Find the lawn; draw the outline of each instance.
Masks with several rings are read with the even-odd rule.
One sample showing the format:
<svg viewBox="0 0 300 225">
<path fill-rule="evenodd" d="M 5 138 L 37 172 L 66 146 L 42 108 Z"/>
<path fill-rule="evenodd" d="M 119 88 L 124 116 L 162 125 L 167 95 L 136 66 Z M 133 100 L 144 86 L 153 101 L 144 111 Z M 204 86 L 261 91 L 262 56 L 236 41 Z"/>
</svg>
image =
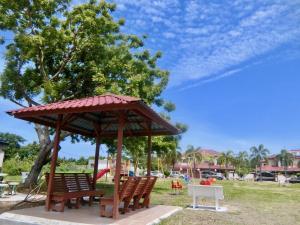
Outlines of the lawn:
<svg viewBox="0 0 300 225">
<path fill-rule="evenodd" d="M 299 224 L 300 218 L 300 184 L 294 184 L 287 187 L 280 187 L 277 183 L 265 182 L 255 182 L 229 181 L 219 181 L 218 184 L 224 186 L 224 190 L 225 200 L 221 203 L 228 208 L 228 212 L 222 212 L 194 211 L 186 208 L 187 205 L 191 203 L 191 197 L 188 196 L 186 188 L 180 195 L 171 195 L 170 180 L 159 180 L 156 185 L 152 195 L 152 204 L 157 204 L 174 205 L 184 207 L 184 210 L 163 221 L 161 225 L 202 224 L 273 224 Z"/>
<path fill-rule="evenodd" d="M 171 179 L 159 179 L 156 184 L 151 197 L 151 204 L 156 204 L 180 206 L 184 208 L 182 211 L 162 221 L 160 225 L 169 225 L 202 224 L 208 225 L 212 224 L 217 225 L 247 224 L 251 225 L 258 224 L 264 224 L 293 225 L 300 224 L 300 184 L 292 184 L 288 186 L 280 186 L 274 182 L 253 182 L 231 181 L 218 181 L 217 184 L 224 187 L 225 200 L 220 204 L 228 208 L 228 212 L 222 212 L 194 211 L 186 208 L 191 203 L 192 199 L 188 196 L 186 187 L 180 195 L 172 195 L 171 184 Z M 113 184 L 110 182 L 106 182 L 102 178 L 97 185 L 99 189 L 105 190 L 106 195 L 113 195 Z M 6 180 L 18 180 L 18 177 L 6 177 Z M 213 202 L 206 201 L 205 204 L 209 203 L 213 204 Z"/>
</svg>

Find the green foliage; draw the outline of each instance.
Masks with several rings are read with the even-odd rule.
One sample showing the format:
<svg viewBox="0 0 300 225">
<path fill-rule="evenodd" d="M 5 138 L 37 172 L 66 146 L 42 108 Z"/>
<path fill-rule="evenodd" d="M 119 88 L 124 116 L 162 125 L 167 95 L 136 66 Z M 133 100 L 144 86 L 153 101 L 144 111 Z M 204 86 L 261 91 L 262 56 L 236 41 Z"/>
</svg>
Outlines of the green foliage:
<svg viewBox="0 0 300 225">
<path fill-rule="evenodd" d="M 19 150 L 17 154 L 20 158 L 21 160 L 29 158 L 30 159 L 35 159 L 35 158 L 37 155 L 40 149 L 39 143 L 38 145 L 36 142 L 31 143 L 33 144 L 29 144 L 25 146 L 22 146 Z"/>
<path fill-rule="evenodd" d="M 13 35 L 13 41 L 6 46 L 5 66 L 0 78 L 0 95 L 19 105 L 35 105 L 63 100 L 103 94 L 109 92 L 116 94 L 135 96 L 141 98 L 149 105 L 154 104 L 163 108 L 168 112 L 175 110 L 175 105 L 162 99 L 161 94 L 166 87 L 169 77 L 168 71 L 162 70 L 157 66 L 158 59 L 162 56 L 161 52 L 152 54 L 144 46 L 143 39 L 131 34 L 120 33 L 120 28 L 124 23 L 123 19 L 116 21 L 112 16 L 116 5 L 102 1 L 91 1 L 71 7 L 69 0 L 59 0 L 13 1 L 3 0 L 0 4 L 0 29 L 10 31 Z M 181 135 L 174 137 L 153 138 L 153 148 L 158 153 L 176 151 Z M 135 150 L 129 142 L 126 147 L 131 150 L 131 156 L 137 161 L 141 157 L 145 150 L 141 141 L 136 141 Z M 114 155 L 116 149 L 110 146 L 114 143 L 104 140 L 108 145 L 110 154 Z M 185 131 L 188 127 L 178 123 L 178 127 Z M 73 140 L 79 140 L 78 136 L 72 135 Z M 166 114 L 166 119 L 170 121 L 170 116 Z M 37 98 L 42 100 L 37 102 Z"/>
<path fill-rule="evenodd" d="M 250 155 L 252 167 L 259 166 L 261 166 L 261 161 L 265 160 L 269 151 L 269 150 L 265 148 L 263 144 L 261 144 L 257 147 L 254 146 L 250 148 L 251 155 Z"/>
<path fill-rule="evenodd" d="M 294 155 L 286 150 L 287 149 L 282 149 L 280 153 L 280 154 L 277 155 L 277 159 L 282 163 L 280 164 L 286 168 L 293 163 Z"/>
<path fill-rule="evenodd" d="M 233 159 L 233 165 L 234 165 L 239 176 L 241 176 L 241 177 L 249 173 L 250 171 L 250 162 L 248 157 L 248 153 L 245 151 L 240 151 L 237 156 Z"/>
<path fill-rule="evenodd" d="M 233 152 L 230 150 L 226 152 L 222 152 L 219 158 L 218 159 L 218 163 L 221 165 L 225 165 L 227 167 L 234 162 L 234 159 Z"/>
<path fill-rule="evenodd" d="M 50 102 L 72 98 L 76 98 L 109 92 L 140 97 L 148 104 L 156 102 L 167 84 L 169 75 L 167 71 L 160 70 L 156 65 L 157 61 L 161 56 L 160 52 L 151 55 L 149 51 L 143 48 L 143 40 L 134 35 L 128 35 L 120 32 L 120 26 L 124 25 L 124 20 L 115 21 L 111 15 L 115 9 L 115 5 L 102 1 L 91 1 L 71 7 L 68 0 L 53 1 L 36 0 L 38 1 L 15 1 L 13 5 L 10 1 L 2 1 L 0 7 L 0 14 L 2 19 L 0 23 L 0 29 L 12 31 L 15 39 L 7 46 L 6 59 L 6 65 L 1 76 L 1 85 L 0 92 L 3 97 L 19 102 L 25 101 L 29 104 L 34 104 L 33 97 L 42 96 L 44 102 Z"/>
<path fill-rule="evenodd" d="M 21 161 L 20 157 L 14 157 L 16 158 L 11 158 L 7 160 L 3 163 L 3 169 L 2 169 L 4 173 L 6 173 L 10 175 L 21 175 L 21 172 L 31 171 L 30 170 L 34 162 L 34 160 L 32 159 L 22 159 Z"/>
<path fill-rule="evenodd" d="M 81 156 L 77 161 L 76 159 L 76 164 L 79 165 L 87 165 L 88 163 L 88 159 L 84 158 L 86 157 Z"/>
<path fill-rule="evenodd" d="M 171 176 L 170 175 L 170 172 L 167 170 L 164 171 L 164 176 L 167 177 Z"/>
<path fill-rule="evenodd" d="M 5 160 L 13 158 L 18 152 L 20 150 L 21 146 L 25 141 L 26 140 L 22 137 L 18 135 L 9 133 L 1 133 L 0 131 L 0 139 L 8 143 L 8 146 L 6 146 L 4 152 L 5 150 Z"/>
</svg>

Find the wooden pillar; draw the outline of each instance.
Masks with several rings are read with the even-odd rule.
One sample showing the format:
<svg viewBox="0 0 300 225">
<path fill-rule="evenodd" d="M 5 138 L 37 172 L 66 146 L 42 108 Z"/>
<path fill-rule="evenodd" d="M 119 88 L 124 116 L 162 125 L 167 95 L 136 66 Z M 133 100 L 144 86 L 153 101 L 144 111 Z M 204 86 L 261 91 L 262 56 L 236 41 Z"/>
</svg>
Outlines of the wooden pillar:
<svg viewBox="0 0 300 225">
<path fill-rule="evenodd" d="M 151 160 L 152 144 L 151 135 L 148 135 L 148 142 L 147 157 L 147 176 L 150 176 L 151 172 Z"/>
<path fill-rule="evenodd" d="M 101 141 L 100 137 L 97 133 L 96 139 L 96 143 L 95 156 L 94 164 L 93 179 L 93 190 L 97 189 L 96 188 L 97 176 L 98 169 L 99 153 Z"/>
<path fill-rule="evenodd" d="M 63 116 L 60 114 L 59 116 L 58 114 L 58 119 L 56 123 L 56 127 L 54 143 L 51 161 L 50 171 L 48 184 L 47 193 L 46 206 L 46 210 L 49 211 L 51 206 L 51 201 L 50 201 L 52 193 L 54 182 L 54 177 L 56 166 L 58 155 L 59 146 L 61 129 L 61 125 Z"/>
<path fill-rule="evenodd" d="M 113 219 L 118 219 L 119 217 L 119 189 L 120 181 L 121 163 L 121 159 L 123 140 L 123 129 L 125 124 L 124 115 L 125 114 L 120 114 L 119 117 L 118 132 L 117 149 L 116 164 L 114 180 L 114 193 L 113 212 Z"/>
</svg>

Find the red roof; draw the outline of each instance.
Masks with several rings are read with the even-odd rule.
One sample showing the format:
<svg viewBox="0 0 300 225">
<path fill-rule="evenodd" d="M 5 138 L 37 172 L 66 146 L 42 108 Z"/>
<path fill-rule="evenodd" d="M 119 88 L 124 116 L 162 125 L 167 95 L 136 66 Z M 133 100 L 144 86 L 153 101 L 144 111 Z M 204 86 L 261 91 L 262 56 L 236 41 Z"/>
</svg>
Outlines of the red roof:
<svg viewBox="0 0 300 225">
<path fill-rule="evenodd" d="M 281 166 L 282 167 L 277 166 L 273 166 L 267 165 L 266 166 L 262 166 L 262 171 L 275 172 L 284 172 L 285 170 L 285 168 Z M 288 166 L 287 171 L 292 172 L 300 172 L 300 168 L 294 167 L 289 167 Z"/>
<path fill-rule="evenodd" d="M 100 106 L 105 106 L 107 107 L 127 104 L 127 105 L 133 102 L 141 101 L 141 99 L 135 97 L 115 95 L 113 94 L 106 94 L 104 95 L 96 96 L 79 99 L 69 100 L 65 101 L 61 101 L 44 105 L 30 107 L 14 110 L 8 111 L 8 113 L 13 115 L 15 114 L 22 115 L 26 115 L 31 114 L 37 112 L 41 113 L 46 114 L 53 112 L 57 113 L 58 112 L 63 112 L 67 110 L 69 112 L 71 111 L 79 108 L 83 110 L 86 108 L 97 108 Z"/>
<path fill-rule="evenodd" d="M 230 165 L 227 168 L 223 165 L 211 165 L 208 163 L 199 163 L 201 164 L 196 164 L 196 169 L 208 169 L 206 170 L 210 169 L 229 170 L 234 170 L 234 167 Z M 175 170 L 184 169 L 191 169 L 191 166 L 193 169 L 193 165 L 189 165 L 188 163 L 176 163 L 174 167 Z"/>
<path fill-rule="evenodd" d="M 135 97 L 116 95 L 112 94 L 103 95 L 79 99 L 63 101 L 37 106 L 8 111 L 7 113 L 21 119 L 36 123 L 42 124 L 51 127 L 55 127 L 58 119 L 58 115 L 63 115 L 65 120 L 62 129 L 74 133 L 84 135 L 84 136 L 95 137 L 95 124 L 101 125 L 101 137 L 115 137 L 117 134 L 119 120 L 118 119 L 118 115 L 122 112 L 125 116 L 124 136 L 145 136 L 150 134 L 153 135 L 171 135 L 178 134 L 179 130 L 161 117 L 140 99 Z"/>
</svg>

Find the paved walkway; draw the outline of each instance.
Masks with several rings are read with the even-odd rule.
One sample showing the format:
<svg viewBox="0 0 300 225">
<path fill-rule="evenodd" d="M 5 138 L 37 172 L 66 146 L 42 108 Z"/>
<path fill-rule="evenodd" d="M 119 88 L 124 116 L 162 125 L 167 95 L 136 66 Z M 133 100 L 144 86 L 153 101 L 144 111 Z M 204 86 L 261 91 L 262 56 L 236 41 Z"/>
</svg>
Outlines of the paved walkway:
<svg viewBox="0 0 300 225">
<path fill-rule="evenodd" d="M 46 225 L 91 225 L 95 224 L 128 225 L 144 225 L 157 224 L 162 219 L 166 218 L 171 215 L 183 209 L 175 206 L 167 206 L 161 205 L 153 206 L 148 209 L 140 209 L 136 211 L 120 215 L 120 219 L 116 221 L 112 219 L 108 218 L 104 218 L 99 216 L 99 209 L 98 204 L 96 204 L 91 207 L 85 206 L 78 209 L 70 209 L 66 208 L 64 213 L 58 212 L 46 212 L 43 206 L 18 210 L 11 211 L 4 213 L 0 215 L 0 224 L 11 225 L 31 225 L 35 224 Z"/>
</svg>

